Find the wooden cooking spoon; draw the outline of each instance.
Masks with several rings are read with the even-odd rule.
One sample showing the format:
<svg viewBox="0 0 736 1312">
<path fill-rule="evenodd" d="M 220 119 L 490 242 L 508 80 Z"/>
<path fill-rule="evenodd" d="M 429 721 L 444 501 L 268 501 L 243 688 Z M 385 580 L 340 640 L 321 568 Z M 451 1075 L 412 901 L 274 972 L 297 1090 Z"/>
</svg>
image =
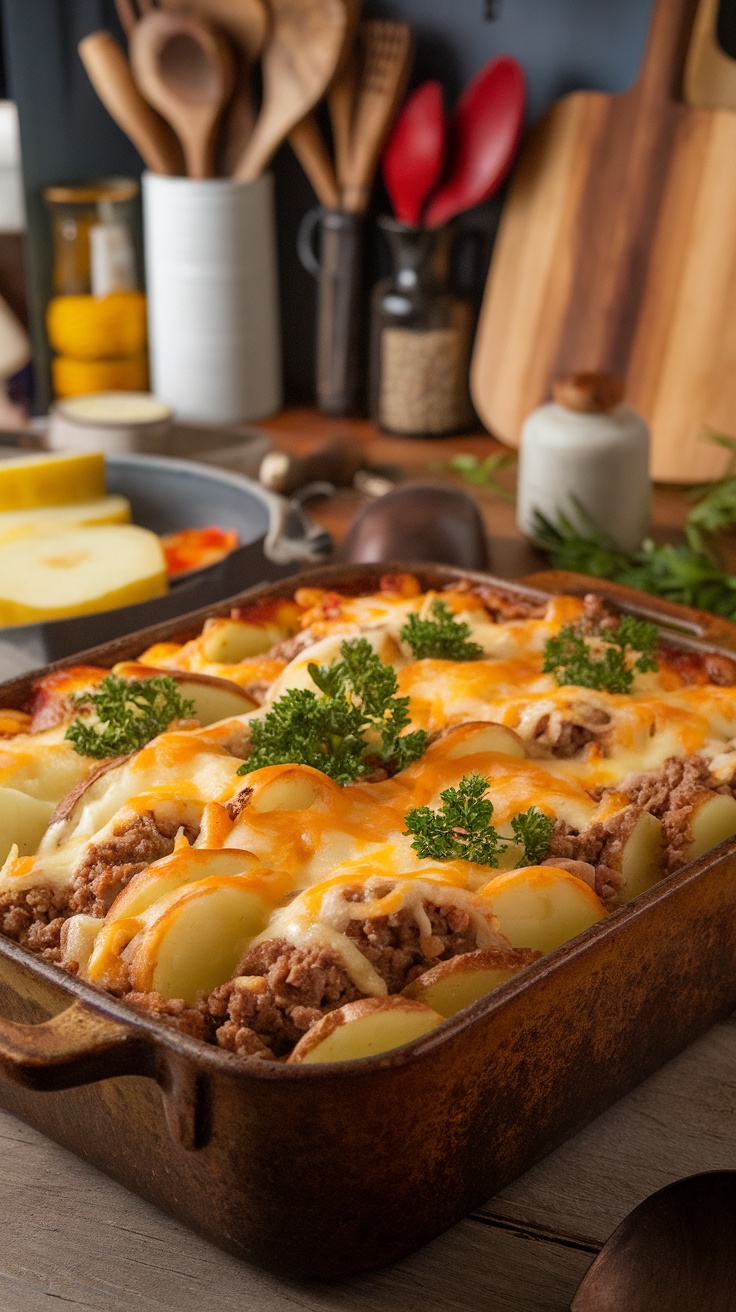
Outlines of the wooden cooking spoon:
<svg viewBox="0 0 736 1312">
<path fill-rule="evenodd" d="M 236 179 L 250 182 L 262 173 L 275 151 L 295 124 L 299 123 L 323 95 L 334 73 L 344 46 L 347 23 L 345 0 L 271 0 L 272 22 L 271 35 L 263 57 L 263 103 L 253 134 L 233 172 Z"/>
<path fill-rule="evenodd" d="M 219 161 L 224 174 L 230 174 L 241 157 L 255 124 L 255 114 L 250 83 L 252 70 L 264 47 L 269 32 L 269 11 L 265 0 L 196 0 L 196 13 L 215 24 L 231 39 L 235 61 L 235 86 L 231 100 L 223 115 Z M 178 13 L 192 13 L 192 5 L 186 0 L 159 0 L 160 7 Z"/>
<path fill-rule="evenodd" d="M 350 154 L 344 170 L 342 200 L 343 208 L 350 212 L 363 212 L 367 207 L 371 188 L 384 144 L 405 90 L 409 74 L 411 57 L 411 30 L 407 24 L 385 20 L 371 20 L 361 24 L 360 31 L 363 59 L 352 126 Z"/>
<path fill-rule="evenodd" d="M 89 35 L 78 44 L 78 52 L 95 91 L 113 119 L 133 143 L 147 166 L 153 172 L 170 176 L 184 173 L 184 161 L 181 146 L 175 134 L 169 126 L 144 99 L 135 83 L 125 54 L 109 32 L 99 31 Z"/>
<path fill-rule="evenodd" d="M 132 69 L 139 88 L 145 97 L 173 127 L 182 144 L 189 177 L 200 179 L 213 176 L 215 129 L 233 88 L 234 66 L 228 42 L 203 20 L 157 10 L 144 15 L 131 31 L 129 40 Z"/>
<path fill-rule="evenodd" d="M 624 1219 L 590 1267 L 572 1302 L 572 1312 L 652 1312 L 652 1308 L 675 1312 L 732 1312 L 736 1304 L 736 1263 L 734 1259 L 736 1228 L 736 1171 L 715 1171 L 678 1180 L 647 1198 Z"/>
</svg>

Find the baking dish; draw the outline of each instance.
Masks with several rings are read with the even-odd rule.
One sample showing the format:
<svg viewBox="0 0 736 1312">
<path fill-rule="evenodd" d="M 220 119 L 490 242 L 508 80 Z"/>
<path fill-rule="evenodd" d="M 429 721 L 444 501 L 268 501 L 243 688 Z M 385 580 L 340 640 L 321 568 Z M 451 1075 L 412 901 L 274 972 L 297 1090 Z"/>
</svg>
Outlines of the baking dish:
<svg viewBox="0 0 736 1312">
<path fill-rule="evenodd" d="M 732 930 L 736 901 L 736 840 L 728 840 L 406 1048 L 339 1066 L 289 1066 L 233 1057 L 161 1026 L 4 940 L 0 947 L 0 1103 L 224 1248 L 286 1274 L 336 1277 L 390 1262 L 420 1246 L 500 1188 L 736 1006 L 736 942 Z M 445 567 L 417 567 L 423 587 L 437 587 L 462 576 L 489 583 L 508 595 L 540 598 L 547 591 L 595 590 L 615 597 L 624 607 L 655 618 L 685 647 L 736 650 L 735 626 L 631 592 L 567 575 L 538 578 L 536 590 Z M 84 660 L 108 664 L 134 655 L 153 641 L 194 636 L 208 610 L 86 652 Z M 322 569 L 299 581 L 349 591 L 371 589 L 388 566 Z M 23 704 L 31 681 L 25 678 L 0 687 L 5 706 Z M 289 594 L 294 584 L 283 583 L 245 593 L 247 598 Z"/>
</svg>

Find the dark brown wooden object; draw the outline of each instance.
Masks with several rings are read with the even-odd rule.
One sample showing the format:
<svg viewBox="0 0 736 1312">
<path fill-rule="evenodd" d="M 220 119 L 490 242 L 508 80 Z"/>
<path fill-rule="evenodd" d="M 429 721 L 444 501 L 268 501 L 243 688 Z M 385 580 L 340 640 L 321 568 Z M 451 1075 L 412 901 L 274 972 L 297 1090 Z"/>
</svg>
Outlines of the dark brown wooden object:
<svg viewBox="0 0 736 1312">
<path fill-rule="evenodd" d="M 472 390 L 477 412 L 495 435 L 516 446 L 525 414 L 548 398 L 553 379 L 568 372 L 601 371 L 623 377 L 627 402 L 644 415 L 652 427 L 652 477 L 664 481 L 699 481 L 722 474 L 726 454 L 699 441 L 703 426 L 736 431 L 736 322 L 732 311 L 736 292 L 736 250 L 732 236 L 736 223 L 736 116 L 728 112 L 689 108 L 682 100 L 683 67 L 697 4 L 695 0 L 656 0 L 640 76 L 630 90 L 614 97 L 585 91 L 565 97 L 551 108 L 529 137 L 505 206 L 485 294 L 472 366 Z"/>
<path fill-rule="evenodd" d="M 736 1171 L 719 1171 L 683 1178 L 654 1193 L 633 1210 L 613 1233 L 581 1283 L 572 1304 L 572 1312 L 650 1312 L 657 1307 L 672 1312 L 732 1312 L 736 1302 Z"/>
</svg>

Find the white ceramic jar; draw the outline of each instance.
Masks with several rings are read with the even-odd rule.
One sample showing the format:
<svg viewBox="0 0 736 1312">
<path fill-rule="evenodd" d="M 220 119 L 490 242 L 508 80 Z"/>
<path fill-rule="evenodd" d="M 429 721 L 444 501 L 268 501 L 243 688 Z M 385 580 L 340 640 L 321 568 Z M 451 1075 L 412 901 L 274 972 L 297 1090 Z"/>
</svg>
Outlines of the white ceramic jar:
<svg viewBox="0 0 736 1312">
<path fill-rule="evenodd" d="M 147 173 L 143 178 L 144 235 L 152 391 L 170 405 L 179 421 L 229 424 L 268 416 L 281 408 L 281 353 L 272 177 L 266 174 L 249 183 L 222 179 L 195 180 Z"/>
<path fill-rule="evenodd" d="M 582 506 L 590 519 L 623 550 L 637 550 L 649 531 L 651 498 L 649 471 L 649 431 L 645 421 L 622 401 L 623 389 L 621 382 L 605 374 L 576 374 L 554 383 L 553 401 L 532 412 L 523 425 L 520 454 L 516 520 L 522 532 L 535 538 L 535 511 L 555 524 L 561 511 L 584 532 L 575 504 Z"/>
</svg>

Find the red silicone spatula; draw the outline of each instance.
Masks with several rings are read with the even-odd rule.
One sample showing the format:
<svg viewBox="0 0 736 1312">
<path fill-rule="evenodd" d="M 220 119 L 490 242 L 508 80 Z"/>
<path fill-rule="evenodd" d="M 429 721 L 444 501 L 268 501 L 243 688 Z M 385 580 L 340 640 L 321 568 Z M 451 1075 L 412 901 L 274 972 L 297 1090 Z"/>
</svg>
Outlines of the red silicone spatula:
<svg viewBox="0 0 736 1312">
<path fill-rule="evenodd" d="M 468 86 L 459 101 L 449 123 L 446 153 L 447 167 L 443 178 L 429 203 L 424 218 L 425 225 L 432 228 L 438 227 L 454 216 L 488 199 L 500 185 L 508 171 L 518 145 L 523 123 L 525 100 L 525 80 L 522 68 L 513 58 L 503 56 L 485 65 Z"/>
<path fill-rule="evenodd" d="M 438 181 L 443 165 L 445 141 L 445 123 L 441 83 L 434 81 L 428 81 L 419 86 L 408 99 L 396 122 L 384 151 L 382 162 L 384 180 L 392 202 L 396 218 L 407 224 L 419 225 L 426 199 Z"/>
</svg>

